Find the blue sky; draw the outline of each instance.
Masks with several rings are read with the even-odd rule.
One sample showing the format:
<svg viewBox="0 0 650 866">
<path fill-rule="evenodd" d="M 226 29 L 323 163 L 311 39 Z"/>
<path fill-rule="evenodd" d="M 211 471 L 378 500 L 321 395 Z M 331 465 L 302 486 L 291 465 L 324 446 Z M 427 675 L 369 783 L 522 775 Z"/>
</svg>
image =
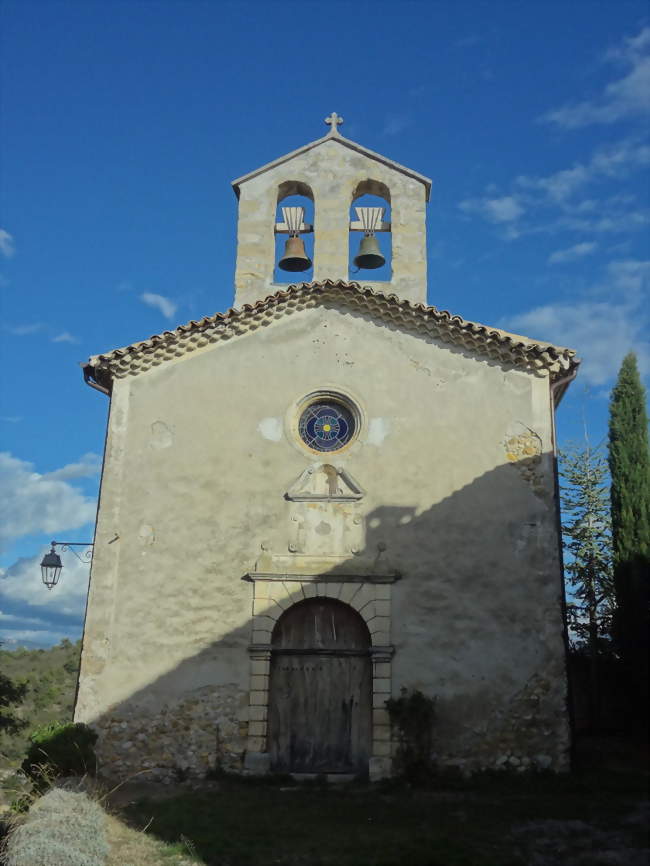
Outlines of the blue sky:
<svg viewBox="0 0 650 866">
<path fill-rule="evenodd" d="M 624 353 L 635 348 L 645 375 L 650 371 L 648 339 L 650 22 L 646 2 L 450 2 L 261 2 L 4 0 L 2 11 L 2 110 L 0 274 L 2 297 L 2 507 L 0 624 L 6 645 L 44 645 L 81 634 L 87 571 L 68 554 L 60 586 L 49 594 L 40 582 L 38 562 L 49 539 L 91 540 L 108 400 L 84 386 L 79 363 L 90 356 L 231 306 L 237 212 L 229 181 L 325 133 L 323 118 L 334 109 L 346 119 L 341 133 L 434 179 L 428 214 L 429 302 L 465 317 L 575 348 L 585 361 L 558 414 L 560 439 L 580 436 L 584 415 L 594 442 L 606 433 L 608 392 Z"/>
</svg>

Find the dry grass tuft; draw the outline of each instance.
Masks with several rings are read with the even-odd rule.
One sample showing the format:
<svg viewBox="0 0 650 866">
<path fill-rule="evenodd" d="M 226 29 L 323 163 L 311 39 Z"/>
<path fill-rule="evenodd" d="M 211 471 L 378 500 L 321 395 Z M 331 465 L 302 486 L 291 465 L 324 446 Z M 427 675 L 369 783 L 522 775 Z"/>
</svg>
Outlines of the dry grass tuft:
<svg viewBox="0 0 650 866">
<path fill-rule="evenodd" d="M 178 851 L 176 845 L 172 847 L 163 843 L 144 833 L 131 828 L 114 816 L 107 815 L 107 833 L 110 849 L 109 857 L 105 866 L 200 866 L 204 861 L 191 858 L 188 853 L 182 853 Z"/>
<path fill-rule="evenodd" d="M 101 783 L 89 777 L 67 779 L 41 797 L 35 792 L 23 796 L 25 805 L 30 810 L 10 819 L 10 832 L 0 852 L 0 862 L 8 866 L 203 866 L 203 861 L 196 856 L 193 844 L 189 839 L 170 845 L 149 836 L 142 830 L 133 829 L 105 810 L 113 808 L 112 797 L 119 799 L 122 784 L 107 792 Z M 132 782 L 124 787 L 131 792 L 134 787 Z"/>
<path fill-rule="evenodd" d="M 7 837 L 4 855 L 6 866 L 104 866 L 109 851 L 105 830 L 105 814 L 99 805 L 83 793 L 55 788 L 33 803 L 28 813 L 14 824 Z"/>
</svg>

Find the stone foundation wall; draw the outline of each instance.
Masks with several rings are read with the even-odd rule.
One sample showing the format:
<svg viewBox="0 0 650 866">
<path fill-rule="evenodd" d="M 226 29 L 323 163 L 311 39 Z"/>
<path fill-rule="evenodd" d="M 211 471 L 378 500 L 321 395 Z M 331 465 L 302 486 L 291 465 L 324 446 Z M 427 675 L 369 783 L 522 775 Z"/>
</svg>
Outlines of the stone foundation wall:
<svg viewBox="0 0 650 866">
<path fill-rule="evenodd" d="M 208 772 L 220 769 L 231 772 L 244 772 L 249 726 L 246 709 L 249 696 L 235 686 L 203 687 L 174 704 L 165 704 L 156 712 L 134 709 L 109 716 L 91 725 L 99 734 L 97 749 L 100 773 L 104 777 L 121 781 L 145 770 L 144 778 L 168 782 L 188 778 L 203 778 Z M 434 727 L 434 763 L 441 767 L 457 767 L 464 775 L 483 770 L 551 770 L 561 772 L 569 769 L 569 743 L 566 719 L 561 709 L 563 696 L 557 694 L 558 681 L 534 675 L 507 706 L 485 706 L 484 720 L 479 724 L 462 724 L 465 707 L 443 700 L 438 705 L 438 719 Z M 396 739 L 387 731 L 385 747 L 394 758 L 398 748 Z M 388 765 L 381 775 L 390 774 Z"/>
<path fill-rule="evenodd" d="M 486 699 L 481 721 L 463 725 L 462 706 L 445 706 L 444 701 L 438 708 L 440 728 L 434 728 L 434 760 L 438 765 L 458 767 L 464 774 L 484 770 L 550 770 L 564 772 L 569 770 L 570 739 L 565 708 L 566 700 L 564 681 L 561 674 L 552 679 L 535 674 L 507 705 L 491 705 Z M 452 727 L 456 727 L 456 735 L 449 733 Z"/>
<path fill-rule="evenodd" d="M 136 707 L 123 709 L 90 724 L 100 734 L 96 749 L 99 761 L 99 771 L 101 776 L 122 781 L 135 773 L 146 771 L 144 778 L 165 781 L 203 777 L 207 772 L 219 769 L 236 772 L 242 768 L 248 730 L 245 708 L 249 697 L 234 685 L 217 688 L 210 686 L 196 690 L 175 703 L 166 703 L 155 711 Z"/>
</svg>

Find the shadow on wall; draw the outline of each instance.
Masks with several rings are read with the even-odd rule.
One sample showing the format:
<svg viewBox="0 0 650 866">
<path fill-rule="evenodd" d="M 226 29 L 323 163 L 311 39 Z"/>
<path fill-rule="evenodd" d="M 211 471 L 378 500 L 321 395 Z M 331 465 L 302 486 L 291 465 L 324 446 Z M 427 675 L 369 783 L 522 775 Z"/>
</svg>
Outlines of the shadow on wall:
<svg viewBox="0 0 650 866">
<path fill-rule="evenodd" d="M 100 733 L 98 751 L 104 775 L 120 779 L 143 769 L 160 779 L 202 774 L 214 768 L 240 770 L 250 752 L 263 752 L 268 696 L 268 651 L 249 652 L 251 645 L 270 643 L 272 628 L 284 609 L 308 596 L 334 596 L 360 610 L 374 638 L 388 626 L 389 634 L 378 641 L 385 650 L 374 677 L 373 737 L 382 736 L 372 751 L 389 758 L 391 748 L 385 699 L 406 686 L 437 697 L 438 718 L 434 746 L 439 761 L 469 767 L 540 766 L 566 770 L 568 749 L 563 591 L 559 562 L 552 454 L 538 454 L 501 465 L 423 511 L 399 505 L 382 505 L 365 516 L 365 547 L 319 575 L 324 579 L 295 585 L 289 577 L 264 584 L 273 588 L 265 598 L 256 591 L 263 582 L 237 585 L 250 593 L 251 617 L 220 639 L 133 693 L 101 716 L 79 715 Z M 101 681 L 102 662 L 93 656 L 93 643 L 105 635 L 85 635 L 82 674 Z M 251 541 L 250 572 L 260 555 L 259 542 Z M 374 583 L 373 578 L 399 573 L 396 583 Z M 418 465 L 404 466 L 418 488 Z M 183 592 L 179 584 L 162 588 L 161 592 Z M 346 504 L 349 513 L 364 506 Z M 277 555 L 284 561 L 289 558 L 286 549 Z M 215 602 L 213 616 L 217 621 L 220 610 Z M 266 635 L 260 635 L 260 622 L 265 623 Z M 435 479 L 426 483 L 435 492 Z"/>
</svg>

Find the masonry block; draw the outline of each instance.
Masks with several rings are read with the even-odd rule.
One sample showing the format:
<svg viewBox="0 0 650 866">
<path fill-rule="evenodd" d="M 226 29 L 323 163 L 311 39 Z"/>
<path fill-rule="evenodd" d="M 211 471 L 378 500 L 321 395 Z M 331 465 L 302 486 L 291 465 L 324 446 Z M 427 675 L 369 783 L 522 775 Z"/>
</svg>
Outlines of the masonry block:
<svg viewBox="0 0 650 866">
<path fill-rule="evenodd" d="M 270 755 L 265 752 L 248 750 L 245 757 L 244 764 L 244 768 L 246 772 L 252 775 L 267 775 L 270 771 Z M 259 744 L 259 738 L 250 738 L 249 743 L 254 742 L 255 746 Z"/>
<path fill-rule="evenodd" d="M 266 721 L 260 721 L 250 721 L 248 725 L 248 733 L 251 738 L 253 736 L 258 737 L 265 737 L 267 732 L 267 725 Z"/>
<path fill-rule="evenodd" d="M 385 778 L 389 778 L 392 774 L 392 761 L 390 757 L 380 756 L 372 756 L 369 761 L 369 778 L 371 782 L 376 782 Z"/>
<path fill-rule="evenodd" d="M 269 680 L 268 675 L 252 675 L 250 678 L 250 683 L 251 691 L 268 691 L 268 686 Z"/>
<path fill-rule="evenodd" d="M 373 679 L 373 693 L 386 693 L 389 695 L 391 691 L 391 680 L 388 678 L 383 678 L 375 676 Z"/>
<path fill-rule="evenodd" d="M 250 668 L 251 677 L 259 676 L 268 677 L 270 669 L 270 660 L 266 659 L 251 659 Z"/>
<path fill-rule="evenodd" d="M 392 593 L 392 585 L 387 583 L 385 584 L 375 584 L 375 597 L 377 601 L 386 601 L 390 602 Z"/>
<path fill-rule="evenodd" d="M 373 726 L 373 741 L 391 741 L 391 728 L 388 726 L 378 725 Z"/>
<path fill-rule="evenodd" d="M 251 707 L 256 706 L 261 706 L 268 707 L 268 691 L 264 690 L 259 690 L 257 691 L 250 691 L 250 703 Z"/>
<path fill-rule="evenodd" d="M 339 599 L 344 603 L 351 604 L 354 598 L 361 588 L 361 584 L 349 582 L 344 584 L 339 595 Z"/>
<path fill-rule="evenodd" d="M 259 721 L 266 720 L 268 715 L 268 708 L 266 704 L 262 705 L 253 705 L 249 706 L 249 718 L 251 722 L 259 720 Z"/>
<path fill-rule="evenodd" d="M 276 619 L 270 616 L 264 615 L 259 616 L 255 616 L 253 620 L 253 627 L 254 631 L 265 631 L 272 632 L 276 622 Z"/>
</svg>

